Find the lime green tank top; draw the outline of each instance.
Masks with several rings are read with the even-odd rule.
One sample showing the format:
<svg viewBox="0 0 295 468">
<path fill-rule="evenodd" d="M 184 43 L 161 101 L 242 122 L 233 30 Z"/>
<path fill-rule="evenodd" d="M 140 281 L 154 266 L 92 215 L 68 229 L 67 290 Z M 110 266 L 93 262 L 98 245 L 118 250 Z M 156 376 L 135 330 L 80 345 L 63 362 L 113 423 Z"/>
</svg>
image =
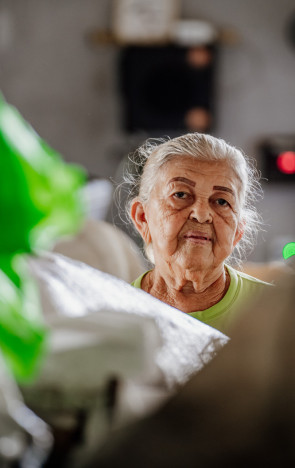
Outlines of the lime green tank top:
<svg viewBox="0 0 295 468">
<path fill-rule="evenodd" d="M 187 314 L 217 329 L 223 333 L 228 334 L 232 326 L 240 311 L 245 308 L 246 304 L 257 298 L 267 288 L 272 287 L 272 285 L 244 273 L 236 270 L 230 266 L 226 265 L 227 270 L 230 276 L 230 285 L 226 294 L 218 303 L 207 309 L 200 311 L 195 311 Z M 145 272 L 131 284 L 137 288 L 141 288 L 141 283 L 143 278 L 147 272 Z"/>
</svg>

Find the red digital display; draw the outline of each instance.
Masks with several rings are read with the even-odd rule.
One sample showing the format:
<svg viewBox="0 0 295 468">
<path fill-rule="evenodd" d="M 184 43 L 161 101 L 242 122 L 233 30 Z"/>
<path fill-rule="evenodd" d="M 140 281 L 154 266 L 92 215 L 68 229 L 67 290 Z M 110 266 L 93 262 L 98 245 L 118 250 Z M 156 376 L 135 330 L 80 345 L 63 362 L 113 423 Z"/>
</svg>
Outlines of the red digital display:
<svg viewBox="0 0 295 468">
<path fill-rule="evenodd" d="M 279 154 L 276 161 L 278 169 L 283 173 L 286 174 L 295 174 L 295 152 L 293 151 L 286 151 Z"/>
</svg>

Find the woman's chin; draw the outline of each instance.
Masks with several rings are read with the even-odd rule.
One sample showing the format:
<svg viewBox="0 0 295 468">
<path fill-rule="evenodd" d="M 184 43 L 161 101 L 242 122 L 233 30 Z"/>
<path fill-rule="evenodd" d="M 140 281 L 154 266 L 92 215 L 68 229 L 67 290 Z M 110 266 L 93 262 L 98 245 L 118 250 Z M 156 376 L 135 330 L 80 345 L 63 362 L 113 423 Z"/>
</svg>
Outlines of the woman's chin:
<svg viewBox="0 0 295 468">
<path fill-rule="evenodd" d="M 199 256 L 193 256 L 195 257 L 189 256 L 191 257 L 179 259 L 178 266 L 180 268 L 187 272 L 190 272 L 191 274 L 196 273 L 203 273 L 212 269 L 213 264 L 213 260 L 208 258 L 202 258 Z"/>
</svg>

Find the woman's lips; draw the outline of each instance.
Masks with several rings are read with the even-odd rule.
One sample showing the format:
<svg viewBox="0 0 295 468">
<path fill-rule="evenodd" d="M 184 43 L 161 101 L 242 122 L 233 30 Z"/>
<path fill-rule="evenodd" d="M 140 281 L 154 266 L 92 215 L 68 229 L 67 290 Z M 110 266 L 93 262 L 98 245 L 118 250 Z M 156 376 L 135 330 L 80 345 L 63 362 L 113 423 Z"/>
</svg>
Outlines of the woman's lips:
<svg viewBox="0 0 295 468">
<path fill-rule="evenodd" d="M 212 240 L 211 236 L 207 233 L 206 233 L 199 231 L 188 231 L 184 236 L 185 239 L 189 239 L 190 241 L 198 243 L 200 242 L 202 243 L 211 242 Z"/>
</svg>

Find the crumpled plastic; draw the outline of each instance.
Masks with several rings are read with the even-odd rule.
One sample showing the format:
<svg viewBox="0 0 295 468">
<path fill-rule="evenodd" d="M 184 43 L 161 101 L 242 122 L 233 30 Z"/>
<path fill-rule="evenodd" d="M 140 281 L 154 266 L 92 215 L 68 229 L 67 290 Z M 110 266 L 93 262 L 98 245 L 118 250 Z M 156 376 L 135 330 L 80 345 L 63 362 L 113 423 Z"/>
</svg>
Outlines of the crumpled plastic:
<svg viewBox="0 0 295 468">
<path fill-rule="evenodd" d="M 152 319 L 155 325 L 160 337 L 153 349 L 147 349 L 146 353 L 155 353 L 155 365 L 160 372 L 163 384 L 169 389 L 175 388 L 179 385 L 183 384 L 195 373 L 202 369 L 228 341 L 227 337 L 215 329 L 158 300 L 141 290 L 136 289 L 119 279 L 81 263 L 57 254 L 46 254 L 37 258 L 32 258 L 29 263 L 31 272 L 39 286 L 44 317 L 48 324 L 58 324 L 57 318 L 68 318 L 68 324 L 74 317 L 78 322 L 89 315 L 105 314 L 112 321 L 112 313 L 115 327 L 117 314 L 131 318 L 139 317 Z M 98 372 L 97 368 L 92 372 Z"/>
</svg>

